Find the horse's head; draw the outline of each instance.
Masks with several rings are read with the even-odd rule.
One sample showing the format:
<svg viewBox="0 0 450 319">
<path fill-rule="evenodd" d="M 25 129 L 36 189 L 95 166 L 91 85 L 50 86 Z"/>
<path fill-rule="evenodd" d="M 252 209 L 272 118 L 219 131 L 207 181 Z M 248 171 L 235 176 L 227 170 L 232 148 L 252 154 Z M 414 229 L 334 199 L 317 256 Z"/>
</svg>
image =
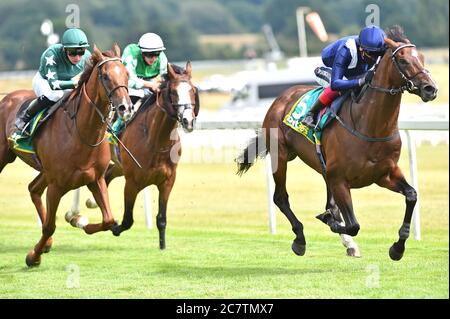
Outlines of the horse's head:
<svg viewBox="0 0 450 319">
<path fill-rule="evenodd" d="M 198 89 L 192 84 L 191 77 L 192 68 L 190 62 L 187 62 L 186 67 L 184 71 L 179 67 L 168 64 L 168 72 L 167 91 L 162 93 L 167 95 L 166 100 L 170 103 L 166 103 L 166 110 L 172 117 L 176 117 L 178 121 L 186 132 L 192 132 L 194 128 L 195 123 L 199 110 L 200 105 L 199 102 Z"/>
<path fill-rule="evenodd" d="M 128 73 L 120 58 L 120 49 L 118 45 L 114 43 L 113 47 L 113 51 L 109 51 L 102 53 L 94 46 L 92 57 L 94 65 L 96 65 L 97 77 L 100 86 L 99 95 L 101 100 L 108 101 L 110 106 L 116 111 L 118 116 L 126 120 L 131 117 L 133 112 L 132 103 L 128 94 Z"/>
<path fill-rule="evenodd" d="M 396 38 L 392 36 L 385 38 L 385 43 L 389 49 L 387 53 L 389 54 L 392 61 L 392 66 L 396 69 L 389 73 L 395 77 L 393 81 L 397 82 L 411 93 L 420 96 L 424 102 L 432 101 L 436 98 L 438 89 L 436 83 L 431 77 L 430 72 L 424 68 L 424 56 L 420 53 L 418 51 L 415 45 L 410 43 L 410 41 L 402 34 L 402 30 L 396 32 L 400 32 L 401 36 Z M 399 42 L 393 40 L 399 40 Z"/>
</svg>

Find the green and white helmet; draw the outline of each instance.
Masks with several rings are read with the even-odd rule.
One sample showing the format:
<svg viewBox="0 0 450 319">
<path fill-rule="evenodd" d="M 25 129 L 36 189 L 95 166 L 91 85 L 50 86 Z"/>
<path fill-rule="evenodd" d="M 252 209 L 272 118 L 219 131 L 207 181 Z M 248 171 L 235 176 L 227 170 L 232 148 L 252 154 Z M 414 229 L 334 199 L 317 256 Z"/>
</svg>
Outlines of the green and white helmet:
<svg viewBox="0 0 450 319">
<path fill-rule="evenodd" d="M 87 37 L 85 33 L 80 29 L 74 28 L 72 28 L 65 31 L 62 38 L 62 43 L 65 49 L 66 48 L 72 48 L 89 47 L 89 45 Z"/>
<path fill-rule="evenodd" d="M 161 51 L 165 50 L 164 44 L 160 36 L 154 33 L 145 33 L 145 34 L 141 36 L 139 40 L 138 45 L 142 52 L 152 52 Z"/>
</svg>

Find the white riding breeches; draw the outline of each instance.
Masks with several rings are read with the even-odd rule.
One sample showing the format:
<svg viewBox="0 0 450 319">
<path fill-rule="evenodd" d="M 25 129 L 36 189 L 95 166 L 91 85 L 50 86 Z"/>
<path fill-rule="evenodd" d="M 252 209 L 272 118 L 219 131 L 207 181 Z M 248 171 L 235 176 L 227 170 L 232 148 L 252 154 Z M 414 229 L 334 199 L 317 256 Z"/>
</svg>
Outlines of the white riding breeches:
<svg viewBox="0 0 450 319">
<path fill-rule="evenodd" d="M 141 98 L 145 96 L 151 95 L 152 93 L 152 91 L 151 90 L 147 88 L 138 89 L 130 88 L 129 86 L 129 96 L 136 96 Z"/>
<path fill-rule="evenodd" d="M 37 72 L 34 77 L 32 81 L 32 87 L 35 93 L 38 97 L 43 95 L 53 102 L 57 102 L 60 98 L 62 98 L 65 92 L 71 91 L 71 89 L 63 90 L 53 90 L 48 82 L 45 78 L 43 78 L 39 72 Z"/>
</svg>

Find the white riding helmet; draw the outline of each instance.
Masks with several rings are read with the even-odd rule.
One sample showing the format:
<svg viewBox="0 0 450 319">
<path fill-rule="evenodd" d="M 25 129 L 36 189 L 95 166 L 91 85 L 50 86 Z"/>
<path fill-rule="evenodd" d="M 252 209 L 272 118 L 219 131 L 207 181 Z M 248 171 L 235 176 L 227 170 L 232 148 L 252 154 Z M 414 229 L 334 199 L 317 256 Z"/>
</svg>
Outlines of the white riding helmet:
<svg viewBox="0 0 450 319">
<path fill-rule="evenodd" d="M 150 52 L 161 51 L 165 50 L 164 44 L 161 38 L 161 37 L 154 33 L 146 33 L 140 37 L 138 44 L 142 52 Z"/>
</svg>

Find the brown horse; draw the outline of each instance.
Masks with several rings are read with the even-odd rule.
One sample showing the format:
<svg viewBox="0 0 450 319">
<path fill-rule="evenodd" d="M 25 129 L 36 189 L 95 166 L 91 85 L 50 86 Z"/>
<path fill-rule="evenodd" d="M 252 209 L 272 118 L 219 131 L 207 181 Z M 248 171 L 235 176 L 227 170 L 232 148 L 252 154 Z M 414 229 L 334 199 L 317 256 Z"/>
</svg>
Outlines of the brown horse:
<svg viewBox="0 0 450 319">
<path fill-rule="evenodd" d="M 327 187 L 327 213 L 317 216 L 328 225 L 334 233 L 356 236 L 360 228 L 353 210 L 350 189 L 364 187 L 375 183 L 392 191 L 403 194 L 406 198 L 406 210 L 403 222 L 399 232 L 399 239 L 389 250 L 390 259 L 401 260 L 405 249 L 405 242 L 409 235 L 411 218 L 417 198 L 416 191 L 407 183 L 401 170 L 397 165 L 401 150 L 401 141 L 398 130 L 398 119 L 402 92 L 406 90 L 421 97 L 424 102 L 432 101 L 437 95 L 437 88 L 428 71 L 424 70 L 424 58 L 404 35 L 400 27 L 393 27 L 387 34 L 386 42 L 388 50 L 377 66 L 376 73 L 365 94 L 358 103 L 348 99 L 343 105 L 337 117 L 338 121 L 334 121 L 323 130 L 322 143 L 326 166 L 325 179 Z M 291 248 L 298 255 L 304 255 L 306 244 L 302 224 L 291 211 L 286 188 L 286 176 L 287 162 L 298 157 L 317 172 L 322 173 L 321 165 L 314 145 L 283 123 L 283 119 L 298 98 L 308 91 L 306 87 L 296 86 L 289 89 L 276 99 L 268 111 L 262 126 L 265 130 L 252 140 L 238 160 L 238 173 L 242 174 L 252 166 L 257 157 L 264 157 L 270 150 L 270 128 L 275 128 L 278 138 L 278 153 L 271 155 L 272 165 L 277 168 L 273 175 L 276 186 L 273 201 L 288 219 L 296 236 Z M 263 142 L 260 152 L 250 152 Z M 341 223 L 340 214 L 344 217 L 345 225 Z"/>
<path fill-rule="evenodd" d="M 168 64 L 168 74 L 161 86 L 161 90 L 153 104 L 137 113 L 135 118 L 120 135 L 121 139 L 142 166 L 140 169 L 121 145 L 120 149 L 121 161 L 115 155 L 114 146 L 111 150 L 113 162 L 108 168 L 106 175 L 106 181 L 108 185 L 114 178 L 125 175 L 124 200 L 124 215 L 121 225 L 116 225 L 111 229 L 114 235 L 119 236 L 121 232 L 129 229 L 133 223 L 133 209 L 137 195 L 141 190 L 150 185 L 156 185 L 159 191 L 158 210 L 156 220 L 159 233 L 160 249 L 165 249 L 166 216 L 168 199 L 175 181 L 177 164 L 181 154 L 181 143 L 176 128 L 179 122 L 186 132 L 192 132 L 200 108 L 197 90 L 191 80 L 192 67 L 189 61 L 184 69 Z M 95 203 L 90 200 L 89 208 L 95 207 Z"/>
<path fill-rule="evenodd" d="M 88 234 L 111 229 L 114 222 L 110 209 L 107 188 L 104 177 L 110 158 L 109 146 L 105 138 L 106 122 L 112 106 L 117 110 L 120 116 L 128 116 L 131 109 L 131 103 L 128 93 L 128 74 L 120 59 L 120 48 L 115 44 L 113 52 L 102 53 L 94 46 L 90 62 L 81 76 L 78 88 L 73 91 L 67 101 L 41 127 L 34 138 L 33 143 L 37 159 L 29 154 L 14 150 L 9 145 L 7 137 L 14 129 L 14 121 L 19 107 L 26 100 L 35 96 L 33 91 L 20 90 L 10 93 L 0 103 L 0 167 L 0 171 L 18 156 L 26 163 L 41 172 L 29 185 L 29 191 L 42 223 L 42 237 L 26 258 L 26 264 L 31 267 L 40 264 L 42 253 L 49 251 L 52 243 L 52 236 L 55 230 L 55 216 L 61 197 L 70 190 L 86 184 L 100 205 L 103 220 L 100 224 L 79 224 Z M 47 187 L 47 208 L 42 204 L 41 196 Z"/>
</svg>

